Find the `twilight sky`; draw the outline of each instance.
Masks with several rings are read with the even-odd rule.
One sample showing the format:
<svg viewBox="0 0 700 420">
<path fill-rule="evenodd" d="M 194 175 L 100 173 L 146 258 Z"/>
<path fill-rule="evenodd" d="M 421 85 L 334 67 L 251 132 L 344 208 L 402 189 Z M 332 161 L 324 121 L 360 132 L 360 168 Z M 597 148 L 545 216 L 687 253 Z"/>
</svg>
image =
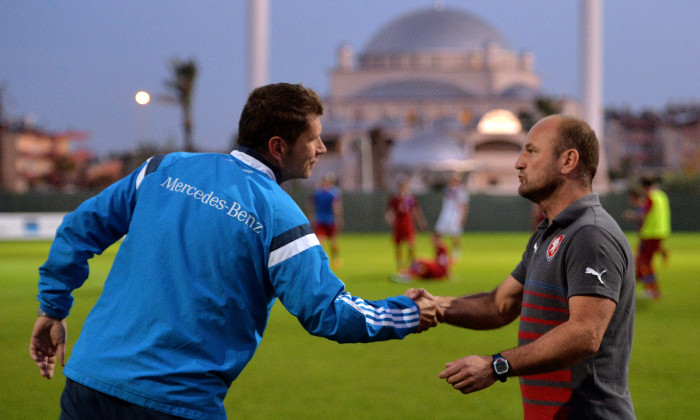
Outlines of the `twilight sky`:
<svg viewBox="0 0 700 420">
<path fill-rule="evenodd" d="M 100 155 L 133 147 L 141 143 L 182 145 L 179 108 L 155 100 L 143 107 L 133 100 L 137 91 L 146 90 L 154 97 L 167 91 L 163 83 L 169 76 L 168 63 L 172 58 L 195 59 L 200 71 L 193 101 L 195 145 L 206 150 L 228 152 L 247 93 L 246 76 L 246 1 L 238 0 L 176 1 L 171 0 L 115 1 L 44 0 L 40 2 L 0 0 L 0 86 L 4 89 L 3 102 L 6 118 L 30 118 L 41 128 L 51 131 L 80 130 L 90 133 L 83 146 Z M 608 0 L 604 2 L 604 106 L 660 109 L 670 103 L 700 102 L 700 2 L 696 0 Z M 270 0 L 270 59 L 269 82 L 303 83 L 325 96 L 328 92 L 328 73 L 335 62 L 336 49 L 345 42 L 361 53 L 369 39 L 385 24 L 403 14 L 433 5 L 431 0 Z M 515 52 L 532 51 L 544 93 L 579 98 L 578 51 L 579 0 L 447 0 L 440 2 L 446 7 L 458 8 L 486 21 L 500 31 Z"/>
</svg>

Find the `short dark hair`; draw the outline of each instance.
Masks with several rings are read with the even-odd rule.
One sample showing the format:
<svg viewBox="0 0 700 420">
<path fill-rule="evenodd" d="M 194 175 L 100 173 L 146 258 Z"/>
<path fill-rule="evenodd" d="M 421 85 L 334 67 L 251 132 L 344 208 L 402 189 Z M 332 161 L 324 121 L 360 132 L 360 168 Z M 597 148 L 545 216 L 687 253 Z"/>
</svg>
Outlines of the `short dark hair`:
<svg viewBox="0 0 700 420">
<path fill-rule="evenodd" d="M 561 122 L 559 126 L 558 133 L 559 138 L 554 147 L 554 156 L 559 157 L 565 150 L 572 149 L 578 150 L 579 158 L 578 168 L 585 185 L 590 186 L 596 173 L 599 161 L 599 144 L 595 132 L 585 121 L 575 118 L 567 116 L 559 116 Z"/>
<path fill-rule="evenodd" d="M 658 183 L 658 179 L 655 176 L 651 175 L 645 175 L 647 176 L 643 176 L 640 180 L 640 185 L 645 188 L 649 188 L 653 186 Z"/>
<path fill-rule="evenodd" d="M 277 83 L 256 88 L 250 94 L 241 114 L 237 143 L 263 152 L 270 138 L 278 136 L 293 145 L 300 135 L 308 129 L 308 116 L 322 116 L 323 110 L 322 101 L 316 92 L 299 84 Z"/>
</svg>

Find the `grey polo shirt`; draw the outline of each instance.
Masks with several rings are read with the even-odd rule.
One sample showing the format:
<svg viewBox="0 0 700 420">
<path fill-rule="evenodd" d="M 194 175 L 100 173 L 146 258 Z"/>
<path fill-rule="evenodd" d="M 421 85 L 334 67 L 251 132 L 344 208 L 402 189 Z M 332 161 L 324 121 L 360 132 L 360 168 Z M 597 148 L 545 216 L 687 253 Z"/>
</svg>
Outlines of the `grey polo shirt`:
<svg viewBox="0 0 700 420">
<path fill-rule="evenodd" d="M 615 301 L 617 305 L 598 352 L 569 369 L 540 375 L 524 376 L 520 378 L 524 409 L 526 419 L 542 414 L 548 416 L 557 415 L 561 418 L 610 419 L 635 419 L 632 402 L 628 388 L 628 375 L 633 333 L 635 306 L 635 276 L 633 254 L 627 238 L 614 220 L 601 206 L 597 194 L 590 194 L 575 201 L 553 219 L 551 224 L 546 220 L 540 224 L 530 239 L 521 261 L 511 275 L 524 286 L 518 341 L 520 346 L 533 341 L 569 318 L 568 298 L 577 295 L 593 295 L 605 297 Z"/>
</svg>

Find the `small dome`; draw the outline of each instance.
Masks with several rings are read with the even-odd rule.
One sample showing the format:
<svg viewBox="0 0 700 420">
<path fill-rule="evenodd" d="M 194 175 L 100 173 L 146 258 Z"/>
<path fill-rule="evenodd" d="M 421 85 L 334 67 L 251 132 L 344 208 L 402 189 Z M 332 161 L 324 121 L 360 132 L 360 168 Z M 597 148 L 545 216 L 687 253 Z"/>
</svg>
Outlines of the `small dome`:
<svg viewBox="0 0 700 420">
<path fill-rule="evenodd" d="M 498 30 L 482 20 L 470 14 L 456 9 L 434 7 L 403 15 L 383 26 L 369 41 L 364 51 L 364 55 L 370 55 L 425 51 L 448 50 L 468 52 L 480 50 L 490 45 L 509 50 L 508 44 Z"/>
<path fill-rule="evenodd" d="M 482 134 L 494 134 L 509 135 L 521 133 L 523 129 L 521 122 L 513 112 L 505 109 L 495 109 L 486 113 L 480 120 L 477 126 L 478 132 Z"/>
<path fill-rule="evenodd" d="M 390 166 L 395 169 L 424 169 L 436 171 L 468 171 L 473 170 L 474 161 L 470 159 L 470 153 L 458 144 L 457 140 L 436 131 L 425 131 L 406 139 L 395 143 L 390 153 L 389 160 Z"/>
</svg>

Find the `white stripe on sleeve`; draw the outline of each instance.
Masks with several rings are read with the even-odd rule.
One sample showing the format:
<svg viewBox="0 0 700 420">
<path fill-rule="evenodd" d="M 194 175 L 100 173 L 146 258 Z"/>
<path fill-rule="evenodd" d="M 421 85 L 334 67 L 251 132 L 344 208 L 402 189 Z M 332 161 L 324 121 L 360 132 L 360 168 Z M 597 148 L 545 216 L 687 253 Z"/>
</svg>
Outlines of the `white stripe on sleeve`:
<svg viewBox="0 0 700 420">
<path fill-rule="evenodd" d="M 268 268 L 280 263 L 312 247 L 321 244 L 315 234 L 311 233 L 295 240 L 271 252 L 268 263 Z"/>
<path fill-rule="evenodd" d="M 398 328 L 409 328 L 419 325 L 420 319 L 420 314 L 418 308 L 392 309 L 372 306 L 366 303 L 363 299 L 351 296 L 348 292 L 343 292 L 337 298 L 346 303 L 365 316 L 367 323 L 376 326 L 388 326 Z"/>
</svg>

